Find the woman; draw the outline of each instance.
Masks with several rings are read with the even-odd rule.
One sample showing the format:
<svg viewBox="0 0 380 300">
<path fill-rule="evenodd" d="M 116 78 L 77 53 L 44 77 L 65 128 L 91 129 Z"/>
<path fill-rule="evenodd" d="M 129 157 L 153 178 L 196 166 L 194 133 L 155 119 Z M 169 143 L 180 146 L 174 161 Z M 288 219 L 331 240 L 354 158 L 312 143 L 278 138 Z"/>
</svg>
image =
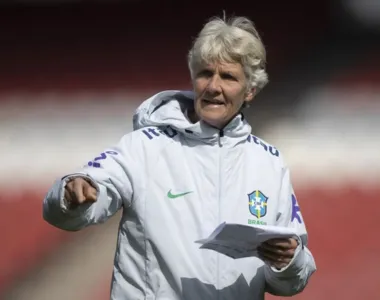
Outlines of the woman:
<svg viewBox="0 0 380 300">
<path fill-rule="evenodd" d="M 313 258 L 307 247 L 307 234 L 292 187 L 288 170 L 278 150 L 251 134 L 251 128 L 240 112 L 268 82 L 265 67 L 265 49 L 255 28 L 249 19 L 238 17 L 227 21 L 215 18 L 204 26 L 188 55 L 188 60 L 194 92 L 164 91 L 148 99 L 139 107 L 134 116 L 134 131 L 124 136 L 116 146 L 107 149 L 80 171 L 66 176 L 56 182 L 45 198 L 43 212 L 45 220 L 56 227 L 70 231 L 79 230 L 89 225 L 103 222 L 123 207 L 123 215 L 119 229 L 112 284 L 111 299 L 264 299 L 265 292 L 285 296 L 297 294 L 303 290 L 316 267 Z M 211 250 L 201 249 L 195 241 L 208 236 L 222 222 L 247 224 L 286 226 L 295 229 L 298 235 L 290 239 L 271 240 L 259 246 L 259 255 L 235 260 Z"/>
</svg>

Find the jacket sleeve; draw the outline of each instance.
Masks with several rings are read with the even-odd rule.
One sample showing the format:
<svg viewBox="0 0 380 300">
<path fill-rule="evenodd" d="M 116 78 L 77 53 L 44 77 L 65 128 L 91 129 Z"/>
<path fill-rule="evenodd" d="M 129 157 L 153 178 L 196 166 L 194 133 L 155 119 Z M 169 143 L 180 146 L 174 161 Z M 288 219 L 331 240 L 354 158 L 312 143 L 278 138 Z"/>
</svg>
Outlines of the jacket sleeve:
<svg viewBox="0 0 380 300">
<path fill-rule="evenodd" d="M 316 270 L 314 259 L 310 251 L 307 247 L 308 242 L 308 238 L 306 229 L 295 194 L 293 190 L 290 178 L 289 169 L 284 166 L 281 186 L 279 204 L 279 212 L 276 225 L 294 228 L 298 234 L 297 238 L 299 243 L 292 261 L 285 268 L 278 270 L 265 264 L 266 290 L 271 294 L 281 296 L 292 296 L 301 292 L 305 288 L 310 277 Z"/>
<path fill-rule="evenodd" d="M 131 205 L 133 197 L 133 188 L 135 184 L 134 178 L 138 178 L 142 166 L 138 166 L 136 143 L 136 136 L 132 133 L 124 136 L 116 146 L 107 149 L 78 171 L 67 175 L 56 181 L 48 192 L 43 202 L 43 216 L 46 221 L 52 225 L 61 229 L 69 231 L 77 231 L 89 225 L 94 224 L 103 223 L 118 211 L 122 206 L 126 208 Z M 83 177 L 90 181 L 97 190 L 97 201 L 91 204 L 84 204 L 75 209 L 69 210 L 64 199 L 64 189 L 67 182 L 71 179 L 77 177 Z"/>
</svg>

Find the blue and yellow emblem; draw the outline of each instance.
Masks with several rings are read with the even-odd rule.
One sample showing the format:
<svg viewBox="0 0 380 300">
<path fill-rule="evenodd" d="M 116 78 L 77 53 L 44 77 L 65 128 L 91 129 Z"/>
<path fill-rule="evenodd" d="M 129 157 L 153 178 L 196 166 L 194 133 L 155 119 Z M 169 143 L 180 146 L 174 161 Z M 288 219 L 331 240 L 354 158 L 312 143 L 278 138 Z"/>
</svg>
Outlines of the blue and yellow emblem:
<svg viewBox="0 0 380 300">
<path fill-rule="evenodd" d="M 249 207 L 250 213 L 259 219 L 265 216 L 267 212 L 267 205 L 268 197 L 265 196 L 261 191 L 257 190 L 249 194 L 248 195 Z"/>
</svg>

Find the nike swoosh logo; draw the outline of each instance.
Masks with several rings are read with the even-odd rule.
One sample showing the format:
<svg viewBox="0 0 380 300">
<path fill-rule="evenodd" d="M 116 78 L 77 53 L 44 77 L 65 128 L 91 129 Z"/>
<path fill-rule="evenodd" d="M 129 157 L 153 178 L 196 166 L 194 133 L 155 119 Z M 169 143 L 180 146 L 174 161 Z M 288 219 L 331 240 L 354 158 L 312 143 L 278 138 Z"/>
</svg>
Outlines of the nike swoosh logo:
<svg viewBox="0 0 380 300">
<path fill-rule="evenodd" d="M 169 190 L 167 194 L 167 197 L 171 199 L 173 199 L 184 196 L 191 193 L 193 192 L 191 191 L 177 194 L 172 194 L 171 190 Z"/>
</svg>

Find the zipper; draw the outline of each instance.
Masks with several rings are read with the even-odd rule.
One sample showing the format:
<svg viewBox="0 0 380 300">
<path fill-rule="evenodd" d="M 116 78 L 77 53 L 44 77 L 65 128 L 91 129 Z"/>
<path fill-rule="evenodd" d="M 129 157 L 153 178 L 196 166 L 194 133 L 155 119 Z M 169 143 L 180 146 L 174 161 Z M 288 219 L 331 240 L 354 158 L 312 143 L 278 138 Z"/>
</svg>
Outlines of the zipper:
<svg viewBox="0 0 380 300">
<path fill-rule="evenodd" d="M 223 145 L 222 143 L 222 139 L 224 136 L 224 132 L 222 128 L 219 132 L 218 141 L 219 156 L 218 159 L 218 178 L 219 176 L 218 183 L 218 224 L 216 225 L 219 225 L 221 221 L 221 197 L 222 191 L 221 193 L 222 185 L 222 149 Z M 219 291 L 220 285 L 220 272 L 219 268 L 220 264 L 219 260 L 220 254 L 217 254 L 217 280 L 216 287 Z M 219 298 L 219 293 L 218 295 L 218 300 Z"/>
</svg>

